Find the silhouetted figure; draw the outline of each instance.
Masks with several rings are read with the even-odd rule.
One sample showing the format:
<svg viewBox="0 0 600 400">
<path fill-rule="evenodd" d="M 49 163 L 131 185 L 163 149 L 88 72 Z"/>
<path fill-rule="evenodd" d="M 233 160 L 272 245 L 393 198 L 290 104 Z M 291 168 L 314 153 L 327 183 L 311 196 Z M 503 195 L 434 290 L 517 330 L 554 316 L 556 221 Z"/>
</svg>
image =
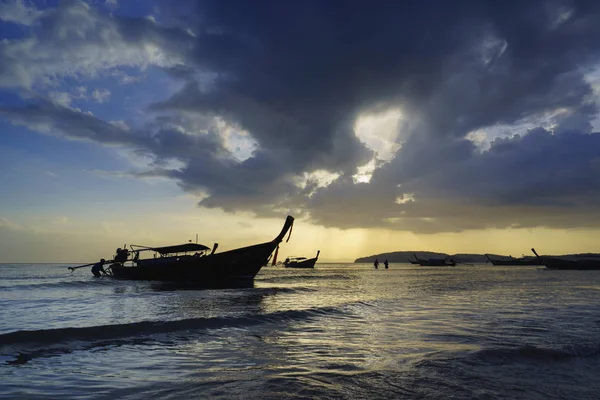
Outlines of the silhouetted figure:
<svg viewBox="0 0 600 400">
<path fill-rule="evenodd" d="M 99 277 L 102 275 L 107 275 L 107 274 L 103 267 L 104 263 L 106 262 L 105 259 L 101 259 L 100 262 L 97 263 L 93 265 L 91 271 L 94 275 L 95 277 Z"/>
<path fill-rule="evenodd" d="M 118 248 L 116 251 L 116 254 L 114 258 L 114 261 L 118 263 L 122 263 L 126 262 L 130 254 L 128 250 L 126 248 L 120 249 L 122 248 Z"/>
<path fill-rule="evenodd" d="M 378 269 L 378 265 L 379 265 L 378 259 L 375 259 L 374 264 L 374 268 L 377 269 Z"/>
<path fill-rule="evenodd" d="M 384 262 L 385 268 L 386 269 L 388 269 L 389 264 L 387 258 Z"/>
</svg>

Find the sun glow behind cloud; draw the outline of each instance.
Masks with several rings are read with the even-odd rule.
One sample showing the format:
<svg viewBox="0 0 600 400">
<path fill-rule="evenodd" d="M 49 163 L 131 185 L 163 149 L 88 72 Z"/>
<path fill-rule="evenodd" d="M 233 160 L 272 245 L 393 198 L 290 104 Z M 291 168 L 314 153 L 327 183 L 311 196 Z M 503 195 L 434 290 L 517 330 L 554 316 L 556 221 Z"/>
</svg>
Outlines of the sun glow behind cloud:
<svg viewBox="0 0 600 400">
<path fill-rule="evenodd" d="M 401 146 L 396 141 L 399 135 L 399 125 L 403 115 L 400 109 L 390 109 L 384 112 L 362 115 L 357 118 L 354 129 L 357 137 L 369 148 L 375 152 L 378 159 L 388 161 L 392 159 Z"/>
<path fill-rule="evenodd" d="M 318 170 L 308 173 L 307 171 L 300 176 L 295 178 L 295 185 L 301 189 L 309 189 L 308 197 L 312 196 L 317 189 L 329 186 L 332 182 L 336 180 L 340 175 L 339 173 L 334 173 L 324 170 Z"/>
<path fill-rule="evenodd" d="M 225 147 L 229 150 L 235 159 L 241 162 L 246 160 L 251 157 L 254 152 L 258 147 L 258 143 L 254 140 L 249 132 L 234 125 L 221 118 L 215 118 L 215 126 L 223 138 Z"/>
<path fill-rule="evenodd" d="M 399 136 L 400 123 L 403 116 L 401 110 L 396 108 L 392 108 L 383 112 L 360 115 L 355 122 L 354 131 L 356 136 L 366 147 L 375 152 L 375 157 L 366 164 L 359 167 L 357 173 L 353 177 L 354 183 L 369 183 L 374 171 L 381 162 L 389 162 L 401 147 L 401 143 L 396 142 Z"/>
<path fill-rule="evenodd" d="M 357 169 L 357 173 L 352 176 L 354 183 L 366 183 L 370 182 L 372 175 L 375 170 L 377 166 L 377 160 L 378 159 L 374 158 L 366 164 L 358 167 Z"/>
</svg>

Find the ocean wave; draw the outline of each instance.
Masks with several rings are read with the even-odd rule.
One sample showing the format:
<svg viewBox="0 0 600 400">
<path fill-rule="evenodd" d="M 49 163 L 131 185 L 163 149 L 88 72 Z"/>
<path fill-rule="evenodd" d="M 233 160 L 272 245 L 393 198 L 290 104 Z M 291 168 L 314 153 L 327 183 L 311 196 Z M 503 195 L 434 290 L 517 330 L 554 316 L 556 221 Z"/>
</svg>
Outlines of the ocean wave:
<svg viewBox="0 0 600 400">
<path fill-rule="evenodd" d="M 526 361 L 547 363 L 548 362 L 561 362 L 579 358 L 594 358 L 600 356 L 600 343 L 589 345 L 577 345 L 567 346 L 560 348 L 553 348 L 539 347 L 532 345 L 526 345 L 514 348 L 493 348 L 478 350 L 473 353 L 471 358 L 478 363 L 491 364 L 501 364 Z"/>
<path fill-rule="evenodd" d="M 72 288 L 82 287 L 114 284 L 114 280 L 89 278 L 84 280 L 61 280 L 53 282 L 48 282 L 46 277 L 46 282 L 34 283 L 26 283 L 11 285 L 0 285 L 0 290 L 28 290 L 49 289 Z"/>
<path fill-rule="evenodd" d="M 123 324 L 93 326 L 87 327 L 74 327 L 38 330 L 20 330 L 0 335 L 0 353 L 3 347 L 24 344 L 50 344 L 68 341 L 85 341 L 90 342 L 131 337 L 150 336 L 156 334 L 169 333 L 183 331 L 209 329 L 216 329 L 226 327 L 243 327 L 266 323 L 279 323 L 283 321 L 308 319 L 330 314 L 337 314 L 344 313 L 343 308 L 333 307 L 325 307 L 302 310 L 290 310 L 261 315 L 228 317 L 200 318 L 195 318 L 171 321 L 146 321 Z"/>
<path fill-rule="evenodd" d="M 113 287 L 118 286 L 145 286 L 154 291 L 173 291 L 223 289 L 235 289 L 270 290 L 283 292 L 308 291 L 316 291 L 316 289 L 306 288 L 256 288 L 254 283 L 242 284 L 225 284 L 222 286 L 208 286 L 195 283 L 177 282 L 141 281 L 130 281 L 111 279 L 110 278 L 98 279 L 90 276 L 90 278 L 81 280 L 66 280 L 48 281 L 36 283 L 23 283 L 11 285 L 0 285 L 0 290 L 8 290 L 12 291 L 27 290 L 65 289 L 72 289 L 92 287 L 109 286 Z M 271 281 L 278 281 L 276 279 Z"/>
</svg>

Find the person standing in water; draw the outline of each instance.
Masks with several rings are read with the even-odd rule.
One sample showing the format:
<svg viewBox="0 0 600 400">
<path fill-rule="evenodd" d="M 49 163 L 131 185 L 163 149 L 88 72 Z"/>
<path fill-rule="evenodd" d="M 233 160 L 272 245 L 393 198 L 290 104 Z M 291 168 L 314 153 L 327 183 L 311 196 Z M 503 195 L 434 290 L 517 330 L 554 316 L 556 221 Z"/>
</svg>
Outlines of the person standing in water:
<svg viewBox="0 0 600 400">
<path fill-rule="evenodd" d="M 95 277 L 99 277 L 102 275 L 107 275 L 107 274 L 103 267 L 104 263 L 106 262 L 105 259 L 101 259 L 100 262 L 97 263 L 93 265 L 91 271 L 94 275 Z"/>
<path fill-rule="evenodd" d="M 374 268 L 377 269 L 378 269 L 378 265 L 379 265 L 378 259 L 375 259 L 374 264 Z"/>
<path fill-rule="evenodd" d="M 385 269 L 388 269 L 388 266 L 389 264 L 387 259 L 384 261 Z"/>
</svg>

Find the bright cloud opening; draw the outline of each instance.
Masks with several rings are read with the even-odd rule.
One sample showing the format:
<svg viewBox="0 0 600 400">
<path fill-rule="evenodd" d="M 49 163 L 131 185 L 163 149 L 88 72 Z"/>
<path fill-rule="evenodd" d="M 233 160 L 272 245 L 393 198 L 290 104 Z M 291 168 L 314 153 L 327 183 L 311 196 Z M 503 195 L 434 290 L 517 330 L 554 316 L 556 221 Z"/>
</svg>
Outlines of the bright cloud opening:
<svg viewBox="0 0 600 400">
<path fill-rule="evenodd" d="M 258 143 L 253 138 L 249 132 L 233 125 L 221 118 L 217 118 L 215 124 L 224 141 L 224 147 L 231 152 L 231 153 L 238 161 L 242 162 L 250 158 L 258 147 Z"/>
<path fill-rule="evenodd" d="M 395 201 L 396 204 L 405 204 L 411 202 L 415 202 L 416 200 L 415 195 L 412 193 L 406 193 L 401 196 L 398 196 Z"/>
<path fill-rule="evenodd" d="M 381 113 L 362 115 L 358 117 L 355 124 L 354 131 L 359 140 L 372 150 L 376 152 L 378 160 L 389 161 L 395 156 L 396 152 L 400 149 L 401 145 L 396 142 L 399 134 L 399 124 L 402 119 L 402 112 L 398 109 L 391 109 Z"/>
<path fill-rule="evenodd" d="M 490 147 L 491 142 L 498 138 L 506 138 L 518 135 L 522 136 L 532 129 L 540 127 L 552 131 L 556 126 L 556 121 L 569 115 L 572 111 L 569 109 L 561 107 L 551 111 L 537 115 L 531 118 L 521 120 L 512 125 L 506 124 L 497 124 L 477 129 L 470 132 L 465 137 L 475 144 L 480 151 L 487 151 Z"/>
<path fill-rule="evenodd" d="M 327 187 L 341 175 L 338 173 L 333 173 L 326 170 L 318 170 L 310 172 L 305 172 L 300 176 L 295 179 L 295 185 L 301 189 L 312 189 L 308 195 L 310 197 L 313 195 L 317 188 Z"/>
<path fill-rule="evenodd" d="M 377 166 L 376 159 L 373 159 L 366 164 L 357 168 L 358 172 L 352 177 L 355 184 L 360 183 L 369 183 L 371 179 L 372 175 L 375 170 Z"/>
</svg>

